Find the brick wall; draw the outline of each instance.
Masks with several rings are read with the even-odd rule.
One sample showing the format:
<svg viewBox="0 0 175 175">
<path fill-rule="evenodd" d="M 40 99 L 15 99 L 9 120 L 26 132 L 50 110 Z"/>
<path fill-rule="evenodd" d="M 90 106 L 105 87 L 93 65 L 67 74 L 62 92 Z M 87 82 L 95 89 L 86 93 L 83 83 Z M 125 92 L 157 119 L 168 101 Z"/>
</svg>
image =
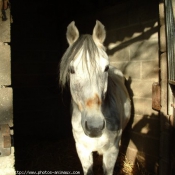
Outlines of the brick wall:
<svg viewBox="0 0 175 175">
<path fill-rule="evenodd" d="M 5 10 L 5 15 L 6 13 L 7 20 L 3 21 L 1 11 L 0 12 L 0 174 L 7 175 L 15 175 L 15 171 L 14 166 L 15 162 L 14 153 L 14 146 L 10 139 L 13 137 L 13 124 L 14 126 L 13 119 L 13 91 L 11 87 L 11 48 L 9 44 L 11 40 L 11 31 L 10 33 L 11 20 L 10 16 L 11 12 L 9 8 Z M 2 1 L 0 0 L 0 8 L 2 8 Z M 7 142 L 7 139 L 5 141 L 5 135 L 8 139 L 9 142 Z M 7 131 L 8 129 L 9 133 Z"/>
<path fill-rule="evenodd" d="M 158 6 L 157 2 L 153 3 L 147 1 L 146 4 L 137 4 L 138 8 L 136 11 L 132 10 L 134 3 L 127 9 L 132 13 L 127 16 L 122 17 L 124 21 L 128 21 L 133 20 L 127 24 L 123 26 L 119 26 L 114 29 L 108 31 L 109 36 L 108 40 L 111 41 L 110 36 L 113 42 L 108 44 L 108 48 L 111 53 L 110 55 L 111 63 L 121 70 L 125 74 L 129 88 L 130 94 L 132 98 L 133 109 L 132 110 L 132 121 L 130 126 L 131 128 L 124 133 L 122 142 L 122 146 L 127 147 L 126 154 L 130 160 L 134 161 L 136 157 L 142 163 L 142 165 L 148 169 L 154 171 L 156 171 L 158 163 L 159 151 L 159 117 L 158 112 L 152 109 L 152 86 L 153 82 L 159 82 L 159 70 L 158 27 Z"/>
</svg>

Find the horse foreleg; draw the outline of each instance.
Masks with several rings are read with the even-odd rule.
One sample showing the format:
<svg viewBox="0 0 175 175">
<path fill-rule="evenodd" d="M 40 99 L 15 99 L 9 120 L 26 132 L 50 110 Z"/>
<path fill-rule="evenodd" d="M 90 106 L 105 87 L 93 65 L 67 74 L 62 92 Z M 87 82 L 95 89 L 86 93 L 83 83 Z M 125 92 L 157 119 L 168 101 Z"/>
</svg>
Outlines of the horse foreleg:
<svg viewBox="0 0 175 175">
<path fill-rule="evenodd" d="M 103 153 L 103 167 L 104 175 L 113 175 L 113 171 L 118 154 L 119 150 L 119 149 L 114 146 L 110 148 L 110 149 Z"/>
<path fill-rule="evenodd" d="M 76 146 L 77 152 L 83 168 L 84 174 L 85 175 L 93 175 L 93 168 L 92 170 L 93 166 L 93 160 L 92 153 L 91 151 L 87 149 L 83 146 L 80 144 L 76 144 Z"/>
</svg>

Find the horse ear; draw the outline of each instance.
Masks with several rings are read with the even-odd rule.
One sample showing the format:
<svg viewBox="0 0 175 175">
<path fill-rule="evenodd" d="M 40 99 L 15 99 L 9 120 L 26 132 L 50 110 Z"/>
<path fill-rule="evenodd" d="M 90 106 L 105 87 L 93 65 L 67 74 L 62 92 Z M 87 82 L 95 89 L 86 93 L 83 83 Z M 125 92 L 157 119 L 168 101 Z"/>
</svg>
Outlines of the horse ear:
<svg viewBox="0 0 175 175">
<path fill-rule="evenodd" d="M 67 30 L 66 34 L 67 40 L 70 46 L 71 45 L 79 38 L 79 32 L 76 26 L 75 27 L 75 22 L 73 21 L 67 26 Z"/>
<path fill-rule="evenodd" d="M 96 24 L 93 30 L 93 35 L 92 36 L 95 43 L 98 43 L 103 44 L 104 41 L 106 37 L 106 33 L 104 25 L 100 22 L 101 21 L 96 20 Z"/>
</svg>

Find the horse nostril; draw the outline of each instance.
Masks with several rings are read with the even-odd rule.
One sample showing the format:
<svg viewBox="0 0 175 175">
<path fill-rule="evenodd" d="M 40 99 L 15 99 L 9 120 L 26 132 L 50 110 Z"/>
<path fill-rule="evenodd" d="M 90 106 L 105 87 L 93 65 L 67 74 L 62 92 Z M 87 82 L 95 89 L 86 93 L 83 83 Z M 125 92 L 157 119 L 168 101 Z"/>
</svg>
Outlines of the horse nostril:
<svg viewBox="0 0 175 175">
<path fill-rule="evenodd" d="M 102 130 L 101 131 L 105 128 L 105 122 L 104 120 L 102 126 L 96 127 L 88 126 L 88 124 L 86 120 L 85 122 L 85 127 L 87 131 L 94 131 L 92 130 L 96 131 L 94 130 L 98 131 Z"/>
<path fill-rule="evenodd" d="M 105 127 L 105 121 L 103 121 L 103 125 L 101 129 L 102 131 Z"/>
<path fill-rule="evenodd" d="M 99 137 L 103 134 L 103 130 L 105 126 L 105 121 L 101 122 L 102 123 L 98 125 L 98 124 L 94 126 L 90 124 L 86 121 L 85 120 L 84 127 L 85 128 L 83 128 L 86 135 L 93 138 L 95 137 Z"/>
<path fill-rule="evenodd" d="M 88 124 L 87 126 L 87 121 L 85 121 L 85 127 L 87 131 L 89 131 Z"/>
</svg>

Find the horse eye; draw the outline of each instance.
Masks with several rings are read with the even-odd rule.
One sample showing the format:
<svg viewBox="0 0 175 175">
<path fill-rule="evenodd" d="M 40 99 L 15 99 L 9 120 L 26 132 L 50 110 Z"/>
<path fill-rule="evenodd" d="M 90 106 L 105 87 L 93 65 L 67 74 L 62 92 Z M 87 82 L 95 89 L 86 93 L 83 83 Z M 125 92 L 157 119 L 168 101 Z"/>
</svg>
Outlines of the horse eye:
<svg viewBox="0 0 175 175">
<path fill-rule="evenodd" d="M 107 72 L 109 70 L 109 66 L 108 64 L 105 68 L 104 72 Z"/>
<path fill-rule="evenodd" d="M 75 71 L 73 66 L 70 66 L 69 71 L 71 74 L 75 74 Z"/>
</svg>

